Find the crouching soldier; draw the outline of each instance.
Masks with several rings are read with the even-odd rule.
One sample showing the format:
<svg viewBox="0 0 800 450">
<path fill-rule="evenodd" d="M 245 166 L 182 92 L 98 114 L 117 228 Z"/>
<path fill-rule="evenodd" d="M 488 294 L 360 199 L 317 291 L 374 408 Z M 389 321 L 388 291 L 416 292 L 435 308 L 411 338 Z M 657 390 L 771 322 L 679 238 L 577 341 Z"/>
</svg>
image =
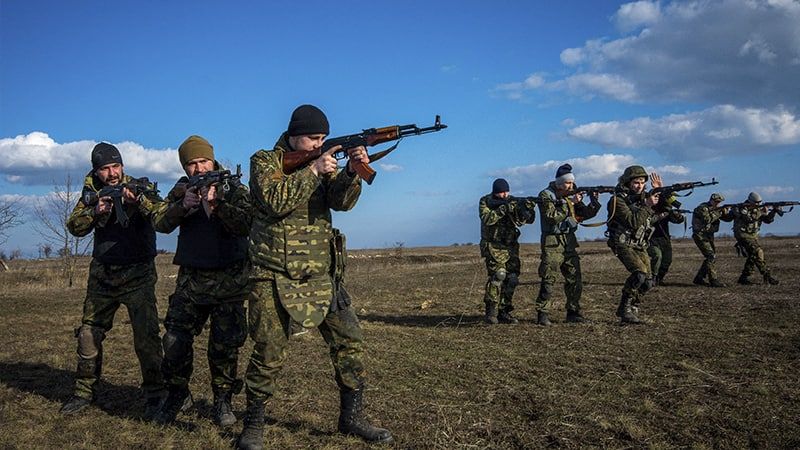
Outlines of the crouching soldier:
<svg viewBox="0 0 800 450">
<path fill-rule="evenodd" d="M 513 295 L 518 284 L 521 267 L 518 239 L 520 235 L 519 227 L 527 223 L 533 223 L 535 218 L 535 210 L 523 207 L 520 203 L 512 199 L 508 182 L 501 178 L 493 181 L 492 192 L 482 197 L 479 202 L 479 215 L 481 222 L 481 239 L 480 243 L 481 255 L 485 260 L 488 276 L 484 295 L 485 311 L 485 321 L 490 324 L 505 323 L 515 324 L 519 321 L 512 316 L 513 306 Z"/>
<path fill-rule="evenodd" d="M 660 199 L 658 194 L 650 195 L 645 191 L 649 176 L 643 167 L 636 165 L 626 168 L 619 180 L 616 192 L 608 203 L 609 219 L 607 231 L 609 246 L 630 274 L 623 287 L 620 301 L 616 314 L 620 319 L 622 324 L 637 324 L 642 323 L 636 315 L 642 297 L 653 285 L 650 261 L 647 253 L 648 241 L 655 222 L 666 217 L 666 213 L 656 214 L 653 209 Z M 653 172 L 651 184 L 655 188 L 661 186 L 661 178 Z"/>
<path fill-rule="evenodd" d="M 723 208 L 719 205 L 725 200 L 721 193 L 713 193 L 708 202 L 703 202 L 694 209 L 692 220 L 693 240 L 705 258 L 692 283 L 699 285 L 705 285 L 706 276 L 708 280 L 708 284 L 712 287 L 724 287 L 717 274 L 715 266 L 715 256 L 716 252 L 714 240 L 714 234 L 719 231 L 720 221 L 731 222 L 734 217 L 730 208 Z"/>
<path fill-rule="evenodd" d="M 734 221 L 733 228 L 738 252 L 747 258 L 741 274 L 737 282 L 743 285 L 753 284 L 749 279 L 756 267 L 762 275 L 765 283 L 775 285 L 780 284 L 778 280 L 772 276 L 766 263 L 763 250 L 758 241 L 758 236 L 762 223 L 773 223 L 776 214 L 783 213 L 778 206 L 768 212 L 765 207 L 759 206 L 762 201 L 761 195 L 752 191 L 742 206 L 733 209 Z"/>
<path fill-rule="evenodd" d="M 207 355 L 213 394 L 213 420 L 217 425 L 231 426 L 236 420 L 231 408 L 231 396 L 241 390 L 242 382 L 236 375 L 239 349 L 246 340 L 246 320 L 244 301 L 249 291 L 249 274 L 246 269 L 247 255 L 247 237 L 251 218 L 249 190 L 236 178 L 212 179 L 209 175 L 225 173 L 214 157 L 213 147 L 201 136 L 190 136 L 179 146 L 178 155 L 187 176 L 180 179 L 153 216 L 156 231 L 168 233 L 180 226 L 176 252 L 173 263 L 180 266 L 176 282 L 164 323 L 166 331 L 163 337 L 164 359 L 161 368 L 168 391 L 167 399 L 154 420 L 162 424 L 173 422 L 190 395 L 188 386 L 193 369 L 193 341 L 202 331 L 206 322 L 210 319 Z"/>
<path fill-rule="evenodd" d="M 667 197 L 660 197 L 659 201 L 653 210 L 657 213 L 666 213 L 666 216 L 655 222 L 653 232 L 650 238 L 647 252 L 651 261 L 651 273 L 653 276 L 654 285 L 661 285 L 671 266 L 673 256 L 671 240 L 671 236 L 669 228 L 669 223 L 679 224 L 685 222 L 685 217 L 681 212 L 677 210 L 682 205 L 675 196 L 669 196 Z"/>
<path fill-rule="evenodd" d="M 85 236 L 94 230 L 94 240 L 81 327 L 75 331 L 78 342 L 78 361 L 74 392 L 61 409 L 62 413 L 69 414 L 82 410 L 94 400 L 96 387 L 102 373 L 103 357 L 103 340 L 113 324 L 114 315 L 122 304 L 126 306 L 133 331 L 134 347 L 141 369 L 145 402 L 144 419 L 151 420 L 164 398 L 164 388 L 160 369 L 162 357 L 155 292 L 157 276 L 154 261 L 156 253 L 156 236 L 150 220 L 156 205 L 161 201 L 153 185 L 144 179 L 136 180 L 124 173 L 121 155 L 115 146 L 102 142 L 94 147 L 91 156 L 93 170 L 86 176 L 82 195 L 67 222 L 68 231 L 75 236 Z"/>
<path fill-rule="evenodd" d="M 551 325 L 548 314 L 557 274 L 561 272 L 564 277 L 564 289 L 566 297 L 566 322 L 577 323 L 586 321 L 581 312 L 580 300 L 582 292 L 582 281 L 580 259 L 577 250 L 579 245 L 575 234 L 579 222 L 595 217 L 601 208 L 598 198 L 600 194 L 594 193 L 588 206 L 583 203 L 583 194 L 571 194 L 575 188 L 575 178 L 572 172 L 572 165 L 564 164 L 557 169 L 555 180 L 549 183 L 549 187 L 538 194 L 543 201 L 539 203 L 541 230 L 541 262 L 539 268 L 539 275 L 541 279 L 540 290 L 536 300 L 537 324 L 544 326 Z"/>
</svg>

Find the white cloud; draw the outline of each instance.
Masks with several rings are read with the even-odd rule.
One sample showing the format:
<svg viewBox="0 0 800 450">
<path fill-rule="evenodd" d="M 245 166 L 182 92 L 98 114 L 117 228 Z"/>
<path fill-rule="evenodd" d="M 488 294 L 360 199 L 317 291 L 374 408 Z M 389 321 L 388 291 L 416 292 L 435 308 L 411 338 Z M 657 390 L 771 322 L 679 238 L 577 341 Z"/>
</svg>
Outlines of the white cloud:
<svg viewBox="0 0 800 450">
<path fill-rule="evenodd" d="M 654 149 L 671 161 L 686 159 L 695 160 L 717 157 L 727 154 L 740 154 L 800 143 L 800 118 L 781 106 L 773 109 L 740 108 L 730 105 L 722 105 L 695 112 L 676 114 L 654 119 L 646 117 L 625 121 L 591 122 L 571 128 L 567 133 L 573 138 L 611 148 L 638 149 Z"/>
<path fill-rule="evenodd" d="M 651 25 L 659 21 L 661 17 L 660 2 L 645 1 L 638 1 L 621 5 L 619 9 L 612 18 L 618 29 L 624 32 L 630 31 L 643 26 Z"/>
<path fill-rule="evenodd" d="M 534 78 L 535 84 L 526 81 L 505 83 L 494 88 L 510 99 L 524 100 L 533 92 L 565 92 L 588 100 L 597 96 L 625 102 L 679 101 L 710 104 L 729 104 L 741 107 L 774 107 L 780 103 L 793 108 L 800 107 L 800 91 L 797 87 L 800 69 L 800 2 L 788 0 L 719 0 L 715 1 L 676 1 L 668 2 L 639 1 L 622 5 L 611 19 L 622 32 L 635 30 L 635 34 L 587 40 L 582 47 L 563 49 L 560 62 L 571 72 L 559 79 Z"/>
<path fill-rule="evenodd" d="M 37 131 L 24 135 L 0 139 L 0 173 L 7 182 L 31 185 L 52 185 L 54 181 L 63 180 L 68 173 L 75 179 L 80 180 L 91 169 L 90 154 L 96 142 L 87 140 L 63 143 L 57 143 L 47 133 Z M 137 143 L 126 141 L 114 145 L 119 149 L 123 159 L 126 173 L 136 176 L 147 176 L 152 179 L 170 182 L 182 175 L 183 171 L 178 160 L 177 151 L 173 149 L 147 149 Z"/>
<path fill-rule="evenodd" d="M 403 170 L 403 167 L 399 165 L 392 164 L 378 163 L 378 165 L 383 171 L 390 172 L 398 172 Z"/>
<path fill-rule="evenodd" d="M 728 203 L 744 202 L 750 192 L 756 192 L 760 194 L 765 201 L 774 201 L 795 200 L 793 199 L 782 198 L 795 192 L 795 188 L 791 186 L 764 185 L 746 188 L 732 189 L 727 189 L 722 191 Z"/>
<path fill-rule="evenodd" d="M 501 95 L 513 100 L 517 100 L 523 97 L 524 92 L 541 87 L 545 84 L 545 80 L 542 74 L 535 73 L 530 75 L 524 80 L 521 82 L 515 82 L 497 85 L 492 91 L 493 93 Z"/>
</svg>

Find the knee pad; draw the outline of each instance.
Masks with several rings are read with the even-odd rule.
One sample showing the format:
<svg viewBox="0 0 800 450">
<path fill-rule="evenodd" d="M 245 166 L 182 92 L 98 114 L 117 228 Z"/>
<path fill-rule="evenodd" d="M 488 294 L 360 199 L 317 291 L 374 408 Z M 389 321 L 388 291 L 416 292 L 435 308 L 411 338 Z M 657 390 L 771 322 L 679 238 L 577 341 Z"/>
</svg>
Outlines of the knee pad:
<svg viewBox="0 0 800 450">
<path fill-rule="evenodd" d="M 497 271 L 496 271 L 493 276 L 491 282 L 492 285 L 500 287 L 506 278 L 507 273 L 505 269 L 501 269 Z"/>
<path fill-rule="evenodd" d="M 164 335 L 162 339 L 164 358 L 173 360 L 178 359 L 192 350 L 192 336 L 188 332 L 179 330 L 169 329 Z"/>
<path fill-rule="evenodd" d="M 635 290 L 641 289 L 643 285 L 645 285 L 648 281 L 648 277 L 644 272 L 636 271 L 629 278 L 631 283 L 631 287 Z"/>
<path fill-rule="evenodd" d="M 81 359 L 93 359 L 97 357 L 101 349 L 101 345 L 105 335 L 105 331 L 101 328 L 88 325 L 83 325 L 76 330 L 76 335 L 78 342 L 78 354 Z"/>
<path fill-rule="evenodd" d="M 508 275 L 507 288 L 512 290 L 516 288 L 519 282 L 518 274 L 514 273 L 510 273 L 512 274 Z"/>
</svg>

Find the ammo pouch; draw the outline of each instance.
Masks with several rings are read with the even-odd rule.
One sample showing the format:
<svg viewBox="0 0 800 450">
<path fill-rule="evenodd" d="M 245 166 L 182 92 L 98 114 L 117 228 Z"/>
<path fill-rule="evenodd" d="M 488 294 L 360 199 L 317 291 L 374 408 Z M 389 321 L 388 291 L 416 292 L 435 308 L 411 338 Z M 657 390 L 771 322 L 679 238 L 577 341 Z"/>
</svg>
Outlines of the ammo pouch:
<svg viewBox="0 0 800 450">
<path fill-rule="evenodd" d="M 330 240 L 330 253 L 331 257 L 330 274 L 333 281 L 333 289 L 334 293 L 330 308 L 331 312 L 347 308 L 351 303 L 351 298 L 344 288 L 344 277 L 347 257 L 346 248 L 346 237 L 337 228 L 332 228 L 332 237 Z"/>
</svg>

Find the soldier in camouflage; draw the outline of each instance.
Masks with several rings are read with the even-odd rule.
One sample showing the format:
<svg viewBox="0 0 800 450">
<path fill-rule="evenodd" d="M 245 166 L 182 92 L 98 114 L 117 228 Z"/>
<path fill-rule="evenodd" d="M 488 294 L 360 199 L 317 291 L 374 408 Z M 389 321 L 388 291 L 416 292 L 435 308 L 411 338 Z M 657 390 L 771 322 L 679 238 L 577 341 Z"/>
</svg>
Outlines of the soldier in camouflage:
<svg viewBox="0 0 800 450">
<path fill-rule="evenodd" d="M 492 192 L 482 197 L 479 202 L 479 215 L 481 222 L 481 239 L 480 243 L 481 255 L 485 260 L 488 276 L 484 295 L 485 311 L 485 321 L 490 324 L 505 323 L 515 324 L 519 321 L 511 314 L 513 310 L 513 295 L 518 284 L 521 267 L 518 238 L 520 234 L 519 227 L 527 223 L 534 223 L 536 210 L 524 207 L 520 202 L 511 200 L 509 183 L 503 178 L 493 181 Z"/>
<path fill-rule="evenodd" d="M 649 177 L 654 188 L 661 186 L 661 178 L 654 172 L 650 178 L 643 167 L 635 165 L 626 168 L 618 181 L 617 190 L 607 205 L 609 216 L 608 227 L 606 233 L 608 237 L 608 245 L 630 273 L 624 284 L 620 301 L 616 314 L 620 318 L 621 324 L 637 324 L 642 323 L 636 315 L 642 297 L 653 285 L 650 261 L 647 252 L 648 241 L 655 223 L 666 217 L 668 213 L 655 213 L 654 208 L 659 200 L 659 194 L 649 195 L 645 188 Z"/>
<path fill-rule="evenodd" d="M 708 202 L 703 202 L 693 210 L 692 225 L 693 232 L 692 237 L 698 248 L 704 256 L 704 260 L 693 281 L 696 285 L 706 285 L 706 276 L 708 280 L 708 284 L 712 287 L 724 287 L 717 274 L 715 266 L 715 256 L 716 252 L 714 240 L 714 234 L 719 231 L 720 221 L 729 222 L 733 220 L 733 212 L 728 208 L 721 208 L 720 204 L 725 200 L 721 193 L 712 193 Z"/>
<path fill-rule="evenodd" d="M 74 392 L 60 410 L 66 414 L 83 410 L 94 400 L 96 387 L 102 373 L 103 343 L 107 332 L 112 328 L 114 316 L 121 304 L 126 306 L 133 331 L 134 346 L 140 365 L 143 380 L 142 387 L 145 398 L 144 418 L 150 421 L 160 406 L 165 395 L 161 371 L 162 353 L 154 288 L 157 278 L 154 261 L 156 253 L 155 232 L 150 221 L 155 207 L 161 200 L 151 185 L 152 191 L 138 196 L 128 188 L 124 188 L 122 204 L 129 220 L 125 227 L 111 213 L 115 207 L 110 197 L 100 197 L 95 206 L 90 206 L 87 199 L 106 185 L 112 186 L 130 182 L 133 178 L 124 174 L 122 158 L 117 148 L 103 141 L 95 146 L 91 155 L 93 169 L 86 177 L 82 195 L 67 221 L 68 232 L 76 236 L 85 236 L 94 230 L 94 244 L 83 310 L 82 325 L 76 329 L 78 361 Z"/>
<path fill-rule="evenodd" d="M 597 193 L 592 195 L 589 206 L 584 204 L 582 194 L 569 195 L 575 188 L 575 178 L 570 164 L 563 164 L 557 170 L 555 180 L 549 183 L 548 187 L 538 194 L 543 201 L 539 203 L 541 231 L 541 261 L 538 272 L 541 279 L 539 294 L 536 300 L 537 324 L 550 327 L 548 312 L 558 272 L 564 276 L 564 289 L 566 297 L 566 321 L 572 323 L 580 323 L 586 320 L 581 313 L 580 301 L 582 292 L 582 280 L 579 256 L 577 250 L 579 245 L 575 234 L 579 222 L 595 217 L 601 208 Z"/>
<path fill-rule="evenodd" d="M 654 286 L 664 284 L 664 279 L 670 268 L 673 256 L 669 226 L 670 223 L 678 224 L 685 223 L 685 216 L 678 210 L 681 204 L 674 195 L 664 197 L 660 197 L 659 202 L 653 210 L 657 213 L 667 213 L 666 217 L 656 222 L 655 221 L 653 232 L 650 238 L 647 250 L 651 263 L 651 271 Z"/>
<path fill-rule="evenodd" d="M 161 368 L 168 391 L 167 399 L 155 419 L 158 424 L 172 423 L 190 395 L 188 386 L 193 369 L 193 340 L 201 333 L 206 322 L 210 319 L 207 355 L 214 398 L 212 414 L 215 423 L 224 426 L 231 426 L 236 420 L 231 407 L 231 396 L 242 388 L 242 381 L 236 378 L 239 347 L 246 341 L 247 329 L 244 301 L 249 291 L 249 274 L 247 268 L 247 237 L 249 233 L 251 208 L 249 190 L 237 180 L 208 185 L 188 187 L 189 178 L 213 171 L 224 170 L 215 159 L 212 145 L 201 136 L 190 136 L 179 146 L 178 153 L 179 159 L 188 177 L 182 177 L 153 214 L 153 224 L 157 232 L 170 233 L 180 226 L 176 252 L 173 263 L 180 266 L 175 291 L 171 296 L 164 324 L 166 329 L 163 339 L 164 358 Z"/>
<path fill-rule="evenodd" d="M 772 276 L 769 268 L 766 263 L 763 250 L 758 241 L 758 236 L 762 223 L 773 223 L 776 214 L 783 214 L 782 210 L 778 206 L 767 212 L 766 208 L 758 205 L 762 202 L 761 196 L 755 192 L 751 192 L 743 205 L 739 207 L 733 208 L 732 212 L 734 217 L 733 222 L 734 235 L 738 252 L 747 258 L 741 274 L 737 282 L 743 285 L 749 285 L 753 283 L 748 279 L 756 267 L 762 275 L 766 284 L 776 285 L 780 282 Z"/>
<path fill-rule="evenodd" d="M 353 163 L 368 162 L 366 148 L 359 147 L 348 150 L 349 162 L 344 170 L 339 170 L 332 153 L 341 147 L 336 146 L 302 168 L 285 174 L 281 165 L 285 152 L 307 152 L 321 148 L 329 130 L 327 118 L 321 110 L 311 105 L 302 105 L 293 112 L 287 131 L 278 139 L 273 150 L 261 150 L 252 155 L 250 184 L 254 207 L 250 241 L 251 278 L 255 284 L 248 300 L 249 334 L 255 345 L 246 373 L 247 406 L 243 430 L 237 441 L 237 448 L 263 449 L 264 408 L 266 400 L 275 393 L 277 376 L 284 362 L 292 319 L 307 328 L 317 328 L 328 346 L 335 371 L 335 379 L 340 391 L 340 411 L 338 430 L 342 433 L 356 435 L 370 442 L 389 442 L 393 440 L 389 431 L 371 425 L 363 414 L 363 397 L 365 374 L 363 359 L 363 334 L 343 283 L 345 261 L 344 236 L 331 227 L 331 210 L 346 211 L 354 207 L 361 193 L 361 180 L 353 170 Z"/>
</svg>

